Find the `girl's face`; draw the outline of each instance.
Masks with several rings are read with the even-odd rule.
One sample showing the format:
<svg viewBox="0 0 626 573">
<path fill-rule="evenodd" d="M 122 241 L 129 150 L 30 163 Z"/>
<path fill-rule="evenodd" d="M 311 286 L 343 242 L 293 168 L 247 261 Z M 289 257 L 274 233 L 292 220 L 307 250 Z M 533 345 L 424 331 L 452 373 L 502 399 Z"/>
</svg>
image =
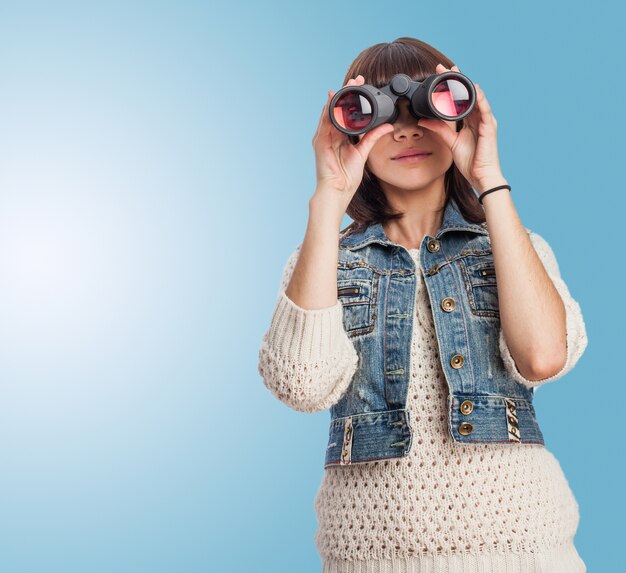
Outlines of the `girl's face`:
<svg viewBox="0 0 626 573">
<path fill-rule="evenodd" d="M 394 124 L 394 131 L 384 135 L 378 140 L 370 152 L 367 162 L 368 169 L 379 179 L 383 191 L 391 189 L 410 191 L 429 187 L 432 182 L 442 177 L 452 164 L 453 160 L 451 150 L 436 133 L 417 125 L 417 119 L 410 114 L 409 107 L 409 101 L 405 98 L 400 98 L 398 102 L 399 114 Z M 431 153 L 428 157 L 414 162 L 400 161 L 393 158 L 398 154 L 410 148 Z M 456 121 L 445 121 L 451 130 L 456 132 Z"/>
</svg>

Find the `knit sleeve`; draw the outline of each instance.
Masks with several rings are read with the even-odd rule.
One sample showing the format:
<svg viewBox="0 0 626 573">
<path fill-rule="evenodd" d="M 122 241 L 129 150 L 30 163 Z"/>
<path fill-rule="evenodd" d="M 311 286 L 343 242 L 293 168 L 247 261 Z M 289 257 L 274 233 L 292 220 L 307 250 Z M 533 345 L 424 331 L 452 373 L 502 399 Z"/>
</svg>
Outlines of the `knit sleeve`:
<svg viewBox="0 0 626 573">
<path fill-rule="evenodd" d="M 530 231 L 529 237 L 535 249 L 564 304 L 566 315 L 566 331 L 567 359 L 562 369 L 550 377 L 538 380 L 529 380 L 523 377 L 517 368 L 501 328 L 499 334 L 499 346 L 502 358 L 506 369 L 514 379 L 530 388 L 534 388 L 548 382 L 556 381 L 572 370 L 584 351 L 588 343 L 585 324 L 580 306 L 576 300 L 572 297 L 566 284 L 561 277 L 558 264 L 555 256 L 547 241 L 538 234 Z"/>
<path fill-rule="evenodd" d="M 305 412 L 314 412 L 326 409 L 338 402 L 349 386 L 357 367 L 358 355 L 343 326 L 343 307 L 339 300 L 332 306 L 320 309 L 310 310 L 299 307 L 285 294 L 301 249 L 301 243 L 290 257 L 284 269 L 277 301 L 269 328 L 264 334 L 259 352 L 258 369 L 264 384 L 275 397 L 296 411 Z"/>
</svg>

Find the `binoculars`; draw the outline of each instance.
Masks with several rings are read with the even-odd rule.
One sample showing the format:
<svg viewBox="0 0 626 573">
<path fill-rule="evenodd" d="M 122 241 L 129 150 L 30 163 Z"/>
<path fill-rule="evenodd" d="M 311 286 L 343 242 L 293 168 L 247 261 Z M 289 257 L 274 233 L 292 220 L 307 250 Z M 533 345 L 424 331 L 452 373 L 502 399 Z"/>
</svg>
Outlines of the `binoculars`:
<svg viewBox="0 0 626 573">
<path fill-rule="evenodd" d="M 415 118 L 433 118 L 448 121 L 459 121 L 470 113 L 475 104 L 476 94 L 474 86 L 468 77 L 458 72 L 450 71 L 442 73 L 429 75 L 421 82 L 412 80 L 407 74 L 396 74 L 387 85 L 379 88 L 366 84 L 359 86 L 348 86 L 339 90 L 332 98 L 329 106 L 330 120 L 336 128 L 349 136 L 349 141 L 355 145 L 359 142 L 359 136 L 384 123 L 393 123 L 397 120 L 399 113 L 396 101 L 401 97 L 406 97 L 410 101 L 409 110 Z"/>
</svg>

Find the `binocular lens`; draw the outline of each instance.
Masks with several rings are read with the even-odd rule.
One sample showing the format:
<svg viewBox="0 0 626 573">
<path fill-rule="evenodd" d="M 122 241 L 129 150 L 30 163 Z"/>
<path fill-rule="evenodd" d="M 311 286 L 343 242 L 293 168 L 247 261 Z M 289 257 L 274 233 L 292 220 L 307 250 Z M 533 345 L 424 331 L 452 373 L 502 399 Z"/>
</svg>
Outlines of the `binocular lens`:
<svg viewBox="0 0 626 573">
<path fill-rule="evenodd" d="M 433 105 L 440 113 L 450 117 L 455 117 L 464 113 L 469 108 L 471 101 L 471 96 L 466 86 L 458 80 L 452 79 L 441 81 L 434 89 L 431 99 Z"/>
<path fill-rule="evenodd" d="M 347 130 L 356 131 L 365 128 L 371 123 L 373 115 L 373 108 L 372 104 L 369 100 L 362 92 L 354 91 L 346 91 L 346 93 L 336 101 L 332 110 L 335 121 L 342 127 Z"/>
</svg>

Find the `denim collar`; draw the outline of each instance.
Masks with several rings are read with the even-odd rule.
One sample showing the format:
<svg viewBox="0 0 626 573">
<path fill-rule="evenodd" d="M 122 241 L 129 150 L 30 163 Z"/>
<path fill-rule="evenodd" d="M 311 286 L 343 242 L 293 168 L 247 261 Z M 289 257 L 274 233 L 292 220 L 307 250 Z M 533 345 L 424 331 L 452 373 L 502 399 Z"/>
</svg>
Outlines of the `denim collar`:
<svg viewBox="0 0 626 573">
<path fill-rule="evenodd" d="M 455 230 L 466 231 L 487 235 L 486 223 L 478 224 L 466 220 L 460 211 L 456 202 L 453 198 L 449 198 L 444 211 L 443 221 L 441 226 L 435 237 L 438 239 L 446 232 Z M 359 249 L 371 243 L 378 243 L 390 246 L 399 246 L 388 238 L 383 228 L 382 222 L 373 223 L 363 230 L 358 232 L 352 232 L 345 236 L 340 241 L 340 246 L 353 250 Z"/>
</svg>

